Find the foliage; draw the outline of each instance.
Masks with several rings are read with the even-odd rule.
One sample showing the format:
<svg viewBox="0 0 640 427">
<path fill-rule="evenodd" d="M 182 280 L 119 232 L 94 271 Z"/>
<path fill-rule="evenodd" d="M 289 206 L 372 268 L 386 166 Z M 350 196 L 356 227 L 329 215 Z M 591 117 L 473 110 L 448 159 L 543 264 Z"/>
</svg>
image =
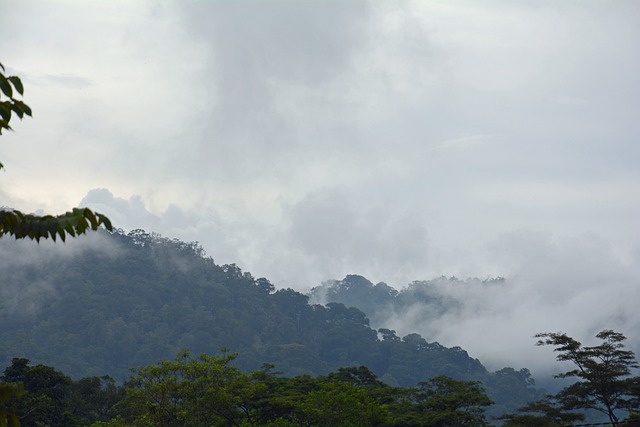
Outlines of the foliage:
<svg viewBox="0 0 640 427">
<path fill-rule="evenodd" d="M 236 355 L 226 355 L 222 357 L 215 357 L 202 354 L 197 359 L 189 358 L 188 352 L 184 351 L 173 361 L 165 361 L 136 370 L 136 374 L 127 384 L 127 399 L 125 404 L 133 418 L 135 424 L 159 426 L 204 425 L 222 425 L 239 417 L 242 392 L 248 391 L 244 381 L 246 377 L 236 368 L 229 364 Z"/>
<path fill-rule="evenodd" d="M 25 427 L 46 425 L 52 427 L 62 427 L 86 425 L 101 420 L 106 421 L 116 416 L 115 404 L 123 398 L 122 388 L 117 387 L 111 377 L 87 377 L 75 382 L 63 373 L 51 367 L 43 365 L 30 366 L 30 360 L 15 357 L 0 378 L 0 390 L 10 391 L 9 395 L 0 392 L 1 414 L 9 414 L 9 426 L 20 426 Z M 0 426 L 4 424 L 0 418 Z"/>
<path fill-rule="evenodd" d="M 517 414 L 507 414 L 495 418 L 505 421 L 502 427 L 527 427 L 531 426 L 544 427 L 552 427 L 573 426 L 575 421 L 580 421 L 586 419 L 583 414 L 567 411 L 560 406 L 553 396 L 548 396 L 547 398 L 531 403 L 519 409 Z"/>
<path fill-rule="evenodd" d="M 71 211 L 57 216 L 47 215 L 41 216 L 30 214 L 25 214 L 16 210 L 0 210 L 0 237 L 6 234 L 13 235 L 16 239 L 27 238 L 34 239 L 39 242 L 42 239 L 46 239 L 50 237 L 55 242 L 58 235 L 62 241 L 65 241 L 67 235 L 74 237 L 85 233 L 89 230 L 97 230 L 102 224 L 108 230 L 113 230 L 112 225 L 109 219 L 105 216 L 96 212 L 95 213 L 88 208 L 75 208 Z"/>
<path fill-rule="evenodd" d="M 511 369 L 492 374 L 463 350 L 428 342 L 417 333 L 398 338 L 391 330 L 382 335 L 369 326 L 367 317 L 358 309 L 337 303 L 325 305 L 309 304 L 308 297 L 291 289 L 283 289 L 273 292 L 263 278 L 257 279 L 233 265 L 218 265 L 195 243 L 187 243 L 138 230 L 127 233 L 117 230 L 112 233 L 101 231 L 92 243 L 82 243 L 82 251 L 73 250 L 74 242 L 54 250 L 44 247 L 29 248 L 28 255 L 44 253 L 20 268 L 0 267 L 4 285 L 0 291 L 0 341 L 7 344 L 0 347 L 0 363 L 7 363 L 16 355 L 28 355 L 32 360 L 57 366 L 76 377 L 107 373 L 118 380 L 125 380 L 131 367 L 143 367 L 162 359 L 171 359 L 184 347 L 196 354 L 215 354 L 221 347 L 239 353 L 233 364 L 243 371 L 250 372 L 260 368 L 264 362 L 273 363 L 287 376 L 326 375 L 345 366 L 365 366 L 387 384 L 405 387 L 416 386 L 419 381 L 442 374 L 463 381 L 481 381 L 501 414 L 542 396 L 533 386 L 527 372 Z M 0 241 L 0 252 L 20 257 L 18 249 L 24 246 L 10 240 Z"/>
<path fill-rule="evenodd" d="M 32 116 L 32 112 L 29 106 L 22 101 L 14 97 L 16 92 L 22 97 L 24 90 L 23 84 L 18 76 L 5 76 L 5 67 L 0 62 L 0 136 L 3 130 L 12 130 L 9 123 L 14 112 L 21 120 L 25 115 Z M 1 162 L 0 164 L 0 169 L 4 168 Z M 8 99 L 3 100 L 3 96 Z"/>
<path fill-rule="evenodd" d="M 135 376 L 126 384 L 127 395 L 120 405 L 125 411 L 110 422 L 100 422 L 92 426 L 174 426 L 197 425 L 241 426 L 387 426 L 486 426 L 479 407 L 491 403 L 478 384 L 439 377 L 423 384 L 420 389 L 391 387 L 377 380 L 376 376 L 364 366 L 342 368 L 337 372 L 317 377 L 303 376 L 284 378 L 271 371 L 271 365 L 250 373 L 243 373 L 231 365 L 237 355 L 224 353 L 220 356 L 201 355 L 196 358 L 191 357 L 183 350 L 174 361 L 164 361 L 136 370 Z"/>
<path fill-rule="evenodd" d="M 542 339 L 538 341 L 537 345 L 550 345 L 555 347 L 554 351 L 558 352 L 557 360 L 571 362 L 575 365 L 575 369 L 556 375 L 557 378 L 575 378 L 578 380 L 561 391 L 555 396 L 565 409 L 593 409 L 601 412 L 606 415 L 614 426 L 619 425 L 619 412 L 637 409 L 639 405 L 635 392 L 640 381 L 640 377 L 630 377 L 632 368 L 638 368 L 634 353 L 624 349 L 623 341 L 627 339 L 623 334 L 609 330 L 603 330 L 595 336 L 603 342 L 599 345 L 590 347 L 584 346 L 579 342 L 563 333 L 540 333 L 535 336 Z"/>
<path fill-rule="evenodd" d="M 465 426 L 482 427 L 487 425 L 483 409 L 493 403 L 486 394 L 480 383 L 472 381 L 468 382 L 456 380 L 445 376 L 437 376 L 426 381 L 420 382 L 418 387 L 410 393 L 410 404 L 405 406 L 401 412 L 402 415 L 400 419 L 402 425 L 414 425 L 434 427 L 461 427 Z"/>
<path fill-rule="evenodd" d="M 68 234 L 73 237 L 85 233 L 89 230 L 96 230 L 102 225 L 108 230 L 112 230 L 112 225 L 109 219 L 100 213 L 94 212 L 87 208 L 76 208 L 71 211 L 56 216 L 48 215 L 40 216 L 2 207 L 0 211 L 0 238 L 4 235 L 13 235 L 16 239 L 27 238 L 37 240 L 51 238 L 54 242 L 59 236 L 64 242 Z M 16 93 L 22 96 L 24 92 L 24 88 L 20 78 L 16 76 L 5 76 L 5 67 L 0 63 L 0 135 L 3 130 L 13 130 L 9 124 L 14 113 L 21 120 L 25 115 L 32 116 L 31 108 L 21 100 L 15 98 Z M 0 170 L 4 167 L 0 162 Z"/>
<path fill-rule="evenodd" d="M 0 427 L 20 427 L 20 421 L 18 415 L 17 415 L 5 406 L 15 399 L 18 399 L 24 395 L 24 386 L 22 382 L 0 382 Z"/>
</svg>

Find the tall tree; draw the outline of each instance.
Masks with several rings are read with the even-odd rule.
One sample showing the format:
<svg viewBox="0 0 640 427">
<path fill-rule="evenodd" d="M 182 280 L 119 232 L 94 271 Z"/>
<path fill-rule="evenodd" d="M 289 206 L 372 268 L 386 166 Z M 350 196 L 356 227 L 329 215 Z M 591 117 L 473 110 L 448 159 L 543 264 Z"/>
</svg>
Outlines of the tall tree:
<svg viewBox="0 0 640 427">
<path fill-rule="evenodd" d="M 603 342 L 599 345 L 591 347 L 584 346 L 578 341 L 563 333 L 541 333 L 536 335 L 539 340 L 536 345 L 543 346 L 550 345 L 555 347 L 554 351 L 558 352 L 556 360 L 571 362 L 575 365 L 574 369 L 556 375 L 557 378 L 574 378 L 578 380 L 561 391 L 555 396 L 565 409 L 594 409 L 607 415 L 613 426 L 620 425 L 619 413 L 623 411 L 637 410 L 639 406 L 636 394 L 637 387 L 640 383 L 640 377 L 631 377 L 631 370 L 638 367 L 634 353 L 624 349 L 623 343 L 626 338 L 623 334 L 609 330 L 603 330 L 595 336 Z"/>
<path fill-rule="evenodd" d="M 584 414 L 567 411 L 560 406 L 554 396 L 548 396 L 547 398 L 530 403 L 523 407 L 518 409 L 516 414 L 506 414 L 496 417 L 496 419 L 505 421 L 502 427 L 527 427 L 531 426 L 542 427 L 565 427 L 573 426 L 575 421 L 580 421 L 585 419 Z"/>
<path fill-rule="evenodd" d="M 88 208 L 76 208 L 63 214 L 55 216 L 26 214 L 18 210 L 0 207 L 0 237 L 6 234 L 13 236 L 17 239 L 26 238 L 38 240 L 50 238 L 55 241 L 58 236 L 63 242 L 68 234 L 73 237 L 85 233 L 89 230 L 97 230 L 102 224 L 107 230 L 112 230 L 111 222 L 107 217 Z M 16 76 L 5 76 L 5 67 L 0 63 L 0 136 L 3 130 L 12 130 L 10 122 L 14 115 L 21 119 L 25 116 L 32 116 L 32 109 L 16 96 L 23 96 L 24 88 L 20 78 Z M 0 161 L 0 170 L 5 166 Z"/>
<path fill-rule="evenodd" d="M 391 405 L 391 412 L 394 419 L 394 425 L 429 427 L 483 427 L 488 426 L 484 413 L 485 408 L 493 404 L 478 381 L 459 381 L 446 376 L 437 376 L 426 381 L 420 382 L 418 388 L 409 389 L 405 391 L 405 396 L 398 399 L 397 403 Z"/>
<path fill-rule="evenodd" d="M 15 387 L 24 387 L 24 397 L 19 393 L 14 393 L 15 398 L 5 402 L 8 412 L 17 414 L 21 424 L 26 427 L 42 425 L 47 425 L 53 427 L 71 426 L 75 424 L 75 418 L 72 413 L 66 410 L 66 400 L 71 387 L 72 380 L 67 376 L 51 367 L 42 365 L 30 366 L 30 360 L 22 358 L 14 358 L 11 365 L 5 369 L 3 374 L 0 378 L 0 388 Z"/>
</svg>

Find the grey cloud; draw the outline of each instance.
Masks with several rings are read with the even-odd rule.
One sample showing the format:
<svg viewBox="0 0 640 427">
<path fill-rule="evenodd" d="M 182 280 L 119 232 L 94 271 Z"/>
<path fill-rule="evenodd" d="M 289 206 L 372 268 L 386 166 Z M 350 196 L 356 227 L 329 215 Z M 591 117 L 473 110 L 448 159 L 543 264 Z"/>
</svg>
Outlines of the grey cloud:
<svg viewBox="0 0 640 427">
<path fill-rule="evenodd" d="M 287 233 L 290 251 L 297 254 L 311 271 L 318 271 L 325 275 L 322 279 L 338 277 L 343 274 L 354 272 L 389 281 L 398 281 L 407 280 L 428 264 L 429 246 L 428 232 L 421 223 L 420 217 L 413 212 L 388 206 L 378 206 L 365 202 L 355 194 L 328 189 L 310 194 L 303 200 L 288 208 L 285 214 L 289 222 Z"/>
<path fill-rule="evenodd" d="M 64 86 L 75 89 L 80 89 L 84 87 L 92 84 L 90 80 L 80 76 L 70 75 L 47 75 L 43 78 Z"/>
<path fill-rule="evenodd" d="M 93 189 L 81 200 L 80 205 L 89 207 L 108 216 L 116 228 L 120 228 L 126 231 L 139 228 L 149 231 L 160 232 L 168 238 L 178 238 L 186 242 L 200 242 L 211 256 L 219 263 L 237 263 L 244 267 L 241 252 L 246 245 L 245 241 L 238 241 L 238 231 L 233 222 L 227 223 L 210 207 L 200 210 L 188 210 L 176 205 L 169 205 L 161 214 L 155 214 L 149 211 L 143 199 L 139 195 L 132 196 L 128 199 L 114 196 L 108 189 Z"/>
</svg>

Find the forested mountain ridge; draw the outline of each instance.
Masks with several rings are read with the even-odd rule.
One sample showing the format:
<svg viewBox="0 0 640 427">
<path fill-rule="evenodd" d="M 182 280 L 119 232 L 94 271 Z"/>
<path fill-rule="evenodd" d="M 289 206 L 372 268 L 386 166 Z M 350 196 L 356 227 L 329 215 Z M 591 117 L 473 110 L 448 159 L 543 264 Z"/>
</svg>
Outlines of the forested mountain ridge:
<svg viewBox="0 0 640 427">
<path fill-rule="evenodd" d="M 430 280 L 414 281 L 403 288 L 398 290 L 383 282 L 375 284 L 360 275 L 347 275 L 343 280 L 328 280 L 310 290 L 309 295 L 311 303 L 341 303 L 349 307 L 355 307 L 364 312 L 370 320 L 372 327 L 377 328 L 385 327 L 390 318 L 399 318 L 405 315 L 410 309 L 414 320 L 426 324 L 438 318 L 447 313 L 451 314 L 461 309 L 461 301 L 454 296 L 456 292 L 449 292 L 456 287 L 474 287 L 505 286 L 506 280 L 502 277 L 482 279 L 476 278 L 461 279 L 454 277 L 440 277 Z"/>
<path fill-rule="evenodd" d="M 235 365 L 244 370 L 255 370 L 264 363 L 272 363 L 287 375 L 324 374 L 348 366 L 367 366 L 382 380 L 393 385 L 409 386 L 438 375 L 446 375 L 456 379 L 481 381 L 496 404 L 493 409 L 497 413 L 520 406 L 539 397 L 541 392 L 534 388 L 528 371 L 508 368 L 492 373 L 461 348 L 448 348 L 429 342 L 416 333 L 400 337 L 388 329 L 373 330 L 363 311 L 339 303 L 309 304 L 309 297 L 290 289 L 275 290 L 266 278 L 257 278 L 233 265 L 218 265 L 196 244 L 167 239 L 138 229 L 127 234 L 123 232 L 103 233 L 89 240 L 83 240 L 65 255 L 40 256 L 10 240 L 1 241 L 0 251 L 6 260 L 0 268 L 0 363 L 7 366 L 13 357 L 26 357 L 37 363 L 47 364 L 75 377 L 108 374 L 119 380 L 127 379 L 130 368 L 148 365 L 162 359 L 172 359 L 184 347 L 194 353 L 217 354 L 222 347 L 239 353 Z M 40 246 L 36 251 L 51 250 Z"/>
</svg>

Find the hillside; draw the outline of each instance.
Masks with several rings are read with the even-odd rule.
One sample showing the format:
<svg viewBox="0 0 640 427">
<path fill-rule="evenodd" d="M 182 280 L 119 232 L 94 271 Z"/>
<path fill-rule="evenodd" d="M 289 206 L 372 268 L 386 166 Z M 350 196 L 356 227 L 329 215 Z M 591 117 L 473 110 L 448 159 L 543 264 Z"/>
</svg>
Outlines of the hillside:
<svg viewBox="0 0 640 427">
<path fill-rule="evenodd" d="M 364 277 L 357 275 L 349 275 L 341 280 L 329 280 L 314 288 L 309 292 L 310 302 L 341 303 L 350 307 L 355 307 L 364 312 L 370 320 L 372 327 L 379 328 L 387 326 L 389 319 L 401 318 L 411 311 L 413 321 L 423 324 L 428 324 L 445 315 L 455 315 L 461 308 L 462 302 L 459 297 L 464 296 L 464 288 L 479 287 L 503 286 L 507 281 L 501 277 L 486 279 L 470 278 L 461 280 L 455 277 L 440 277 L 431 280 L 415 281 L 398 290 L 382 282 L 374 284 Z M 461 288 L 463 292 L 451 292 L 456 288 Z"/>
<path fill-rule="evenodd" d="M 309 297 L 290 289 L 276 290 L 266 278 L 257 278 L 233 265 L 217 265 L 196 243 L 187 243 L 136 230 L 131 232 L 102 233 L 64 246 L 45 245 L 35 246 L 4 239 L 0 243 L 0 253 L 5 261 L 0 267 L 0 363 L 7 367 L 12 357 L 24 357 L 54 367 L 74 377 L 109 374 L 120 380 L 127 379 L 130 368 L 148 365 L 162 359 L 172 359 L 184 347 L 195 353 L 217 354 L 222 347 L 240 353 L 235 365 L 244 370 L 258 369 L 263 363 L 272 363 L 287 375 L 326 374 L 341 367 L 366 365 L 387 384 L 409 386 L 437 375 L 446 375 L 457 379 L 481 381 L 496 404 L 493 409 L 497 413 L 520 406 L 540 396 L 527 370 L 507 368 L 492 373 L 460 347 L 448 348 L 414 333 L 400 337 L 388 329 L 373 330 L 363 311 L 339 303 L 309 304 Z"/>
</svg>

